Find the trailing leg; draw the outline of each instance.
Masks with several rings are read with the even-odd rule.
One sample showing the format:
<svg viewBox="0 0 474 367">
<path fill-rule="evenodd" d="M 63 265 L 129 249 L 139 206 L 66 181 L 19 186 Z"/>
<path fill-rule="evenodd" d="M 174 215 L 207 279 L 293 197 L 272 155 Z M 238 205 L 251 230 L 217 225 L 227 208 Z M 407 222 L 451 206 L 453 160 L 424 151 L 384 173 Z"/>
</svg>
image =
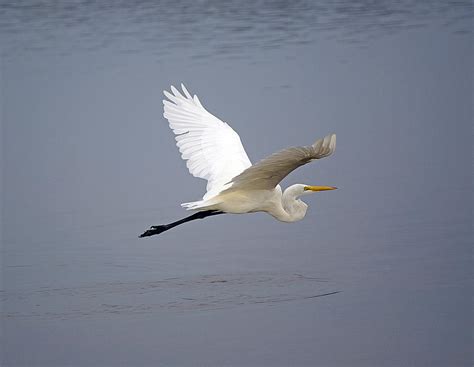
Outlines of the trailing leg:
<svg viewBox="0 0 474 367">
<path fill-rule="evenodd" d="M 220 214 L 224 214 L 224 212 L 216 210 L 208 210 L 206 211 L 201 211 L 197 212 L 192 215 L 171 223 L 162 225 L 152 226 L 138 237 L 140 238 L 147 237 L 159 234 L 181 224 L 188 222 L 193 220 L 206 218 L 206 217 Z"/>
</svg>

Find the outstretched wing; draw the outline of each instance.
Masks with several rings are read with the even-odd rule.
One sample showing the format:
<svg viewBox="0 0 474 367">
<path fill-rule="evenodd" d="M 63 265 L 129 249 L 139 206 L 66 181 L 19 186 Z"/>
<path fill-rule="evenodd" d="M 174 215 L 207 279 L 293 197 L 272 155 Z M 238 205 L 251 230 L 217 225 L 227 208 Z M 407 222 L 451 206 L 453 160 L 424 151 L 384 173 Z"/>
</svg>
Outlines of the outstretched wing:
<svg viewBox="0 0 474 367">
<path fill-rule="evenodd" d="M 186 165 L 193 176 L 208 180 L 207 191 L 203 198 L 207 199 L 219 193 L 230 180 L 247 168 L 252 165 L 242 145 L 239 135 L 227 124 L 210 113 L 204 108 L 195 94 L 193 98 L 182 83 L 183 96 L 174 86 L 171 86 L 171 93 L 164 91 L 165 96 L 170 100 L 163 100 L 164 108 L 164 116 L 169 122 L 170 127 L 176 135 L 177 145 L 183 159 L 187 161 Z"/>
<path fill-rule="evenodd" d="M 265 189 L 269 190 L 275 188 L 284 177 L 297 168 L 313 160 L 323 158 L 329 156 L 335 151 L 336 143 L 336 134 L 331 134 L 322 139 L 317 140 L 313 145 L 309 146 L 287 148 L 271 155 L 245 170 L 231 180 L 232 185 L 230 190 L 241 189 L 255 189 L 253 190 Z"/>
</svg>

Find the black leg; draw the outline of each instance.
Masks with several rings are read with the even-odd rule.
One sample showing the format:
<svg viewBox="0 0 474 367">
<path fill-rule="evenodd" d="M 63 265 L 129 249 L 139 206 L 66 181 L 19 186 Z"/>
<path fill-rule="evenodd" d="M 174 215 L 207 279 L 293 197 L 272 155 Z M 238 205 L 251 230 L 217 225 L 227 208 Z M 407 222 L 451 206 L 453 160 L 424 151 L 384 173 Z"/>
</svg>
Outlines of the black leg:
<svg viewBox="0 0 474 367">
<path fill-rule="evenodd" d="M 147 237 L 159 234 L 181 224 L 188 222 L 193 220 L 206 218 L 206 217 L 225 213 L 217 210 L 208 210 L 204 211 L 197 212 L 192 215 L 172 223 L 162 225 L 152 226 L 138 237 L 140 238 Z"/>
</svg>

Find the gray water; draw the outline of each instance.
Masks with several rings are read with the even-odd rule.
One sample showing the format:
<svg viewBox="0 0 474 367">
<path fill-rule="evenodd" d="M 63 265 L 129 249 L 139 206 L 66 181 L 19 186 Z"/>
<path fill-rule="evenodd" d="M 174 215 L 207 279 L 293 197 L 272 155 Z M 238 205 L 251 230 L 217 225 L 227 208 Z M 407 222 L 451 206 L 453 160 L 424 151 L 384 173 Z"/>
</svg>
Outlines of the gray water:
<svg viewBox="0 0 474 367">
<path fill-rule="evenodd" d="M 2 151 L 1 304 L 1 366 L 472 366 L 472 6 L 470 2 L 381 1 L 295 2 L 185 1 L 98 2 L 0 1 L 0 78 Z M 179 156 L 172 135 L 162 115 L 162 90 L 182 82 L 199 97 L 206 107 L 237 130 L 252 162 L 286 146 L 308 144 L 332 131 L 338 134 L 338 148 L 333 156 L 298 169 L 284 180 L 283 186 L 297 183 L 335 185 L 340 190 L 308 196 L 309 212 L 303 221 L 285 225 L 264 214 L 218 216 L 184 225 L 157 237 L 139 240 L 136 236 L 150 225 L 170 222 L 186 215 L 178 204 L 201 198 L 206 182 L 190 176 Z"/>
</svg>

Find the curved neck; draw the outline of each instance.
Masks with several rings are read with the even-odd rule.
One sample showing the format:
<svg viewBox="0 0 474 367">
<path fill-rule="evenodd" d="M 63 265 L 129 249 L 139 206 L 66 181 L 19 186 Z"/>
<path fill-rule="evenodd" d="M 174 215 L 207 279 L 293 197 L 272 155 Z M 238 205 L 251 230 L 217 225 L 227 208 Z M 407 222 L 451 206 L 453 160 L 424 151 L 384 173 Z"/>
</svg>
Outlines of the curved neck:
<svg viewBox="0 0 474 367">
<path fill-rule="evenodd" d="M 294 222 L 303 219 L 306 213 L 308 205 L 301 200 L 297 198 L 303 194 L 303 193 L 300 187 L 302 185 L 292 185 L 285 190 L 282 195 L 281 200 L 281 207 L 274 215 L 278 220 L 286 222 Z"/>
</svg>

